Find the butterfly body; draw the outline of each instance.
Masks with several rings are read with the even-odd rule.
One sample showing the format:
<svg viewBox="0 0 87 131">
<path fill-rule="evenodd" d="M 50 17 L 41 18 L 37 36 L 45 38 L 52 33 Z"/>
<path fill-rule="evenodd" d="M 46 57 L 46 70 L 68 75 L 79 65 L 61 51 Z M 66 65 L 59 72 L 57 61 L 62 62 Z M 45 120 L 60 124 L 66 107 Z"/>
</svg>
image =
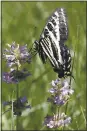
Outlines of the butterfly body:
<svg viewBox="0 0 87 131">
<path fill-rule="evenodd" d="M 64 43 L 67 39 L 68 37 L 68 28 L 66 16 L 65 9 L 61 8 L 59 8 L 54 12 L 53 13 L 50 17 L 49 17 L 45 27 L 44 28 L 41 35 L 40 34 L 40 38 L 39 41 L 35 41 L 35 48 L 41 58 L 43 63 L 46 63 L 47 58 L 48 58 L 54 70 L 54 71 L 58 73 L 59 78 L 61 78 L 65 76 L 70 76 L 71 74 L 71 70 L 70 72 L 71 66 L 71 56 L 70 52 L 68 48 Z"/>
</svg>

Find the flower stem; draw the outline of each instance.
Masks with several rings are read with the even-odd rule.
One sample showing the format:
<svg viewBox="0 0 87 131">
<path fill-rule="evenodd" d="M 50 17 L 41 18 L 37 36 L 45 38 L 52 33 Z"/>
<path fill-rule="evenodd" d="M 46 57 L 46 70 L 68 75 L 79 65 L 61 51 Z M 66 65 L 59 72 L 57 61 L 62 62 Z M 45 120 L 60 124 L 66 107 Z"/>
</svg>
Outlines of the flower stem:
<svg viewBox="0 0 87 131">
<path fill-rule="evenodd" d="M 13 116 L 14 118 L 13 113 L 13 99 L 12 101 L 12 130 L 14 130 L 14 123 Z"/>
<path fill-rule="evenodd" d="M 11 127 L 13 131 L 14 129 L 14 120 L 13 109 L 13 94 L 14 90 L 12 93 L 12 113 L 11 111 L 12 115 L 11 113 L 12 117 L 12 127 Z"/>
<path fill-rule="evenodd" d="M 16 97 L 18 101 L 19 93 L 19 85 L 17 83 L 16 89 L 16 91 L 17 89 L 16 94 L 17 92 Z M 18 124 L 19 126 L 18 122 L 19 124 L 18 117 L 19 116 L 16 116 L 17 120 L 16 118 L 16 130 L 18 130 Z M 18 103 L 17 102 L 17 104 L 18 104 Z M 17 106 L 18 108 L 18 105 Z"/>
<path fill-rule="evenodd" d="M 19 86 L 17 82 L 16 89 L 16 98 L 18 101 L 19 93 Z M 17 118 L 16 121 L 16 130 L 18 130 L 19 121 L 18 120 L 18 115 L 15 117 Z M 17 72 L 18 70 L 18 65 L 17 67 Z M 18 104 L 17 102 L 17 106 L 18 108 Z"/>
</svg>

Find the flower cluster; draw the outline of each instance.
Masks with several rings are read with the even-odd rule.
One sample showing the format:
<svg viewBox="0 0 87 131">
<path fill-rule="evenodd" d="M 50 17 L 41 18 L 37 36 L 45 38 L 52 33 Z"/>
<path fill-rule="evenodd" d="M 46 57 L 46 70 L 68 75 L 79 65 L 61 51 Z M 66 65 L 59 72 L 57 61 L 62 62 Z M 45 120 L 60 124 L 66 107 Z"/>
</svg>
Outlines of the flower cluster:
<svg viewBox="0 0 87 131">
<path fill-rule="evenodd" d="M 7 82 L 8 83 L 17 83 L 25 79 L 26 77 L 32 75 L 29 73 L 30 72 L 25 69 L 21 70 L 17 70 L 13 69 L 12 71 L 8 72 L 4 72 L 2 76 L 3 81 Z"/>
<path fill-rule="evenodd" d="M 69 82 L 68 84 L 67 80 L 63 80 L 57 79 L 54 81 L 53 79 L 51 83 L 52 87 L 49 91 L 51 94 L 51 98 L 50 96 L 47 100 L 49 101 L 47 102 L 51 102 L 59 106 L 65 104 L 66 104 L 66 103 L 70 97 L 70 95 L 72 95 L 74 91 L 71 89 L 70 90 Z"/>
<path fill-rule="evenodd" d="M 3 60 L 4 58 L 6 62 L 8 67 L 9 67 L 9 71 L 8 72 L 4 72 L 2 75 L 3 82 L 4 80 L 7 83 L 12 83 L 17 84 L 21 81 L 27 79 L 25 78 L 31 75 L 31 74 L 27 69 L 23 67 L 23 70 L 22 68 L 22 64 L 28 63 L 28 65 L 31 61 L 31 55 L 28 50 L 27 47 L 27 45 L 21 46 L 20 45 L 15 43 L 14 41 L 11 45 L 9 44 L 7 44 L 8 48 L 6 48 L 3 52 Z M 17 95 L 16 95 L 17 97 L 15 101 L 14 102 L 12 97 L 12 101 L 8 101 L 4 102 L 3 104 L 4 106 L 9 105 L 11 110 L 12 108 L 13 110 L 14 115 L 17 115 L 18 116 L 22 114 L 21 109 L 28 108 L 30 108 L 30 105 L 25 105 L 27 101 L 26 97 L 22 97 L 22 98 L 18 96 L 18 89 L 19 91 L 18 86 L 19 88 L 18 84 L 16 87 L 17 89 L 16 91 Z M 12 103 L 13 101 L 13 109 L 12 107 Z"/>
<path fill-rule="evenodd" d="M 7 62 L 8 67 L 11 67 L 18 66 L 19 69 L 22 63 L 27 63 L 25 62 L 30 63 L 31 61 L 31 56 L 29 52 L 28 53 L 27 45 L 23 46 L 21 46 L 18 44 L 16 45 L 14 41 L 11 45 L 9 44 L 7 44 L 7 45 L 9 49 L 6 48 L 3 52 L 3 57 Z"/>
<path fill-rule="evenodd" d="M 21 110 L 22 112 L 23 109 L 30 108 L 32 107 L 30 105 L 26 105 L 26 103 L 28 103 L 26 96 L 22 97 L 21 97 L 16 100 L 12 101 L 8 101 L 3 102 L 3 106 L 10 106 L 9 110 L 10 109 L 12 109 L 12 103 L 13 101 L 13 111 L 14 115 L 20 116 L 22 114 Z"/>
<path fill-rule="evenodd" d="M 10 71 L 8 72 L 4 72 L 2 78 L 3 76 L 3 80 L 8 83 L 18 83 L 20 81 L 25 79 L 26 77 L 31 75 L 27 69 L 22 69 L 20 68 L 22 64 L 28 62 L 26 63 L 30 63 L 31 61 L 31 56 L 29 52 L 28 53 L 27 45 L 23 46 L 19 46 L 21 45 L 15 43 L 14 41 L 11 45 L 9 44 L 7 44 L 8 48 L 8 49 L 6 48 L 3 52 L 3 57 L 6 61 L 8 66 L 10 69 Z"/>
<path fill-rule="evenodd" d="M 51 104 L 55 104 L 57 108 L 59 108 L 64 105 L 66 104 L 70 97 L 70 94 L 71 96 L 74 92 L 74 90 L 70 89 L 70 86 L 67 80 L 65 79 L 55 79 L 57 80 L 52 80 L 51 85 L 52 86 L 49 90 L 48 92 L 51 94 L 50 97 L 48 97 L 47 101 L 53 103 Z M 45 125 L 49 128 L 61 128 L 70 124 L 71 122 L 71 117 L 66 117 L 68 116 L 64 113 L 62 113 L 58 112 L 56 115 L 56 113 L 52 116 L 47 115 L 45 118 L 44 122 L 44 126 Z"/>
<path fill-rule="evenodd" d="M 66 126 L 68 126 L 71 122 L 71 117 L 66 117 L 68 116 L 64 114 L 66 113 L 62 113 L 60 114 L 56 114 L 55 116 L 55 114 L 52 116 L 47 115 L 45 118 L 44 122 L 44 126 L 45 125 L 49 128 L 60 128 Z"/>
</svg>

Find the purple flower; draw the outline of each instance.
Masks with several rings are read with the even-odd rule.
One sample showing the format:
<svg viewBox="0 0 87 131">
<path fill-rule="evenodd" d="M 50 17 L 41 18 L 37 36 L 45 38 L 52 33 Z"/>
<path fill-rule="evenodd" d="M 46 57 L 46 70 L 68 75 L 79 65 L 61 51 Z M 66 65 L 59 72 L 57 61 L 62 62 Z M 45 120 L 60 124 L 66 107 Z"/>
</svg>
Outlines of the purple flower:
<svg viewBox="0 0 87 131">
<path fill-rule="evenodd" d="M 73 92 L 75 91 L 69 88 L 69 84 L 65 79 L 62 84 L 63 86 L 60 90 L 62 94 L 63 95 L 67 95 L 75 93 Z"/>
<path fill-rule="evenodd" d="M 22 97 L 20 97 L 16 100 L 13 101 L 13 111 L 14 115 L 16 115 L 20 116 L 22 114 L 22 110 L 26 108 L 31 108 L 31 106 L 30 105 L 26 105 L 26 103 L 28 103 L 26 96 Z M 3 106 L 10 106 L 9 110 L 10 109 L 12 108 L 12 101 L 5 101 L 4 103 L 3 101 Z"/>
<path fill-rule="evenodd" d="M 65 102 L 65 100 L 61 99 L 61 97 L 59 96 L 55 96 L 54 99 L 54 104 L 59 105 L 63 105 Z"/>
<path fill-rule="evenodd" d="M 52 80 L 51 84 L 52 86 L 53 87 L 49 89 L 49 92 L 52 94 L 58 93 L 61 87 L 62 84 L 61 81 L 62 83 L 61 79 L 55 79 L 57 80 Z"/>
<path fill-rule="evenodd" d="M 49 91 L 51 94 L 54 94 L 58 92 L 58 89 L 56 88 L 50 88 Z"/>
<path fill-rule="evenodd" d="M 31 61 L 31 56 L 27 48 L 27 45 L 23 46 L 21 46 L 18 44 L 16 45 L 14 41 L 11 45 L 9 44 L 7 44 L 7 45 L 9 49 L 5 49 L 3 53 L 3 57 L 7 62 L 8 67 L 16 66 L 20 67 L 22 63 L 27 63 L 25 62 L 30 63 Z"/>
<path fill-rule="evenodd" d="M 58 85 L 60 81 L 61 80 L 57 79 L 54 81 L 53 79 L 51 83 L 53 87 L 57 86 L 57 83 Z"/>
<path fill-rule="evenodd" d="M 52 103 L 57 105 L 61 105 L 65 104 L 68 100 L 71 94 L 73 94 L 74 91 L 71 89 L 70 90 L 69 84 L 66 80 L 56 79 L 56 81 L 51 80 L 53 81 L 51 82 L 52 88 L 49 89 L 49 91 L 51 94 L 50 98 L 46 99 L 49 101 L 47 102 L 52 102 Z"/>
<path fill-rule="evenodd" d="M 68 126 L 71 122 L 71 118 L 66 116 L 65 113 L 60 113 L 62 114 L 57 114 L 53 116 L 48 116 L 48 115 L 45 117 L 44 124 L 45 125 L 49 128 L 59 128 L 64 126 Z"/>
<path fill-rule="evenodd" d="M 2 80 L 8 83 L 18 83 L 18 82 L 23 80 L 27 77 L 31 75 L 28 71 L 24 69 L 21 71 L 17 70 L 19 71 L 13 69 L 12 71 L 3 73 L 2 79 L 4 79 Z"/>
<path fill-rule="evenodd" d="M 48 102 L 52 102 L 54 104 L 59 105 L 57 106 L 62 105 L 66 102 L 66 101 L 60 98 L 62 97 L 59 96 L 52 96 L 47 99 Z"/>
</svg>

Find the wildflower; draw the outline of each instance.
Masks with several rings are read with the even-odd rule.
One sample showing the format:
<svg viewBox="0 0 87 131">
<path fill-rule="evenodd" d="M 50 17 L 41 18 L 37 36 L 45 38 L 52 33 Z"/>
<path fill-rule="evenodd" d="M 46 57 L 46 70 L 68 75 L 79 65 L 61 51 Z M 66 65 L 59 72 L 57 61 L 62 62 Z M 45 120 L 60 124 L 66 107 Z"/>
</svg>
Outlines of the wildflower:
<svg viewBox="0 0 87 131">
<path fill-rule="evenodd" d="M 58 79 L 57 79 L 54 81 L 53 79 L 51 83 L 54 88 L 58 83 L 59 85 L 59 82 L 62 82 Z"/>
<path fill-rule="evenodd" d="M 47 99 L 48 102 L 52 102 L 54 104 L 59 105 L 57 106 L 62 105 L 66 102 L 66 101 L 59 96 L 52 96 Z"/>
<path fill-rule="evenodd" d="M 7 82 L 8 83 L 18 83 L 18 82 L 23 80 L 27 77 L 31 75 L 26 69 L 20 70 L 15 70 L 13 69 L 12 71 L 8 72 L 4 72 L 2 77 L 3 81 Z"/>
<path fill-rule="evenodd" d="M 66 117 L 68 116 L 64 114 L 66 113 L 62 113 L 60 114 L 56 114 L 55 116 L 55 114 L 52 116 L 47 115 L 45 118 L 44 122 L 44 126 L 45 125 L 49 128 L 60 128 L 64 126 L 68 126 L 71 122 L 71 117 Z"/>
<path fill-rule="evenodd" d="M 9 44 L 7 44 L 7 45 L 9 49 L 6 48 L 3 53 L 3 57 L 7 62 L 8 67 L 16 66 L 20 67 L 22 63 L 27 63 L 25 62 L 30 63 L 31 61 L 31 56 L 29 52 L 28 53 L 27 45 L 23 46 L 21 46 L 18 44 L 16 45 L 14 41 L 11 45 Z"/>
<path fill-rule="evenodd" d="M 13 111 L 14 115 L 16 115 L 20 116 L 22 114 L 22 110 L 26 108 L 31 108 L 31 106 L 30 105 L 26 105 L 26 103 L 28 103 L 26 96 L 22 97 L 21 97 L 14 101 L 13 100 Z M 5 106 L 9 106 L 10 104 L 10 108 L 8 109 L 11 109 L 12 107 L 12 101 L 7 101 L 3 102 L 4 107 Z"/>
<path fill-rule="evenodd" d="M 49 102 L 51 102 L 57 105 L 62 105 L 66 103 L 70 97 L 71 93 L 72 95 L 74 91 L 73 90 L 69 88 L 69 83 L 65 80 L 62 81 L 61 79 L 57 79 L 56 81 L 52 81 L 51 83 L 52 87 L 53 88 L 49 89 L 49 91 L 51 94 L 51 96 L 46 100 Z"/>
</svg>

